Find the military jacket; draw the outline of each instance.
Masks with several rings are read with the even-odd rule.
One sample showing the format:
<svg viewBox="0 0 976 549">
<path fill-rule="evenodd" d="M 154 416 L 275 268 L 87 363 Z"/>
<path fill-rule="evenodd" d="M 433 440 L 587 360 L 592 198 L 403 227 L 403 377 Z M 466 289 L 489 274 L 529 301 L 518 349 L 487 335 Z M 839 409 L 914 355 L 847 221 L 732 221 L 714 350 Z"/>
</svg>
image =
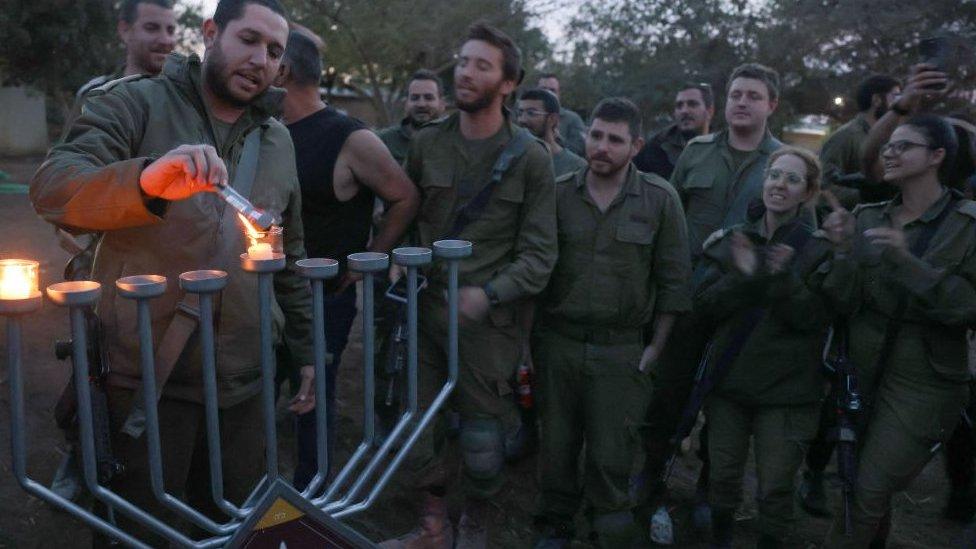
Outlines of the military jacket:
<svg viewBox="0 0 976 549">
<path fill-rule="evenodd" d="M 677 124 L 671 124 L 649 138 L 646 144 L 634 159 L 634 163 L 641 171 L 653 173 L 667 179 L 671 177 L 678 159 L 687 143 Z"/>
<path fill-rule="evenodd" d="M 95 256 L 93 278 L 103 286 L 98 310 L 107 336 L 111 384 L 133 387 L 141 382 L 135 305 L 117 295 L 115 282 L 118 277 L 154 273 L 168 277 L 167 293 L 151 302 L 153 335 L 157 345 L 174 316 L 182 294 L 177 281 L 182 272 L 200 269 L 219 269 L 229 272 L 228 284 L 221 294 L 217 335 L 217 381 L 221 406 L 229 406 L 260 392 L 257 278 L 241 270 L 238 257 L 249 245 L 234 210 L 213 193 L 201 193 L 184 200 L 170 202 L 144 197 L 139 182 L 143 170 L 150 162 L 182 144 L 208 143 L 214 145 L 233 177 L 246 133 L 253 129 L 262 128 L 259 162 L 250 198 L 255 205 L 282 219 L 289 268 L 275 275 L 274 338 L 282 336 L 300 364 L 311 364 L 311 300 L 308 282 L 294 271 L 294 262 L 304 256 L 300 198 L 293 146 L 287 129 L 273 118 L 284 92 L 271 88 L 250 106 L 231 129 L 225 142 L 217 142 L 210 113 L 205 108 L 201 93 L 201 60 L 171 53 L 160 77 L 131 76 L 108 83 L 89 92 L 79 117 L 67 133 L 66 140 L 53 148 L 31 182 L 30 196 L 37 213 L 47 221 L 76 230 L 105 232 Z M 200 350 L 192 338 L 164 389 L 164 395 L 198 401 L 202 399 Z"/>
<path fill-rule="evenodd" d="M 760 198 L 766 164 L 770 154 L 783 145 L 768 132 L 756 150 L 751 152 L 742 164 L 736 168 L 728 143 L 728 129 L 723 131 L 692 139 L 680 156 L 670 181 L 682 199 L 688 224 L 689 240 L 694 268 L 702 252 L 702 245 L 707 237 L 717 230 L 746 222 L 749 203 Z"/>
<path fill-rule="evenodd" d="M 840 127 L 825 141 L 819 154 L 823 170 L 823 179 L 825 188 L 830 189 L 840 200 L 845 207 L 852 208 L 860 201 L 860 194 L 857 189 L 844 186 L 836 185 L 838 179 L 842 176 L 859 173 L 863 173 L 862 162 L 862 146 L 867 137 L 870 128 L 863 114 L 859 115 Z"/>
<path fill-rule="evenodd" d="M 563 147 L 558 154 L 552 156 L 555 177 L 558 178 L 565 174 L 586 168 L 587 164 L 586 160 L 575 154 L 567 148 Z"/>
<path fill-rule="evenodd" d="M 549 152 L 541 141 L 531 140 L 522 155 L 512 163 L 492 192 L 488 204 L 479 217 L 464 228 L 458 237 L 473 242 L 473 255 L 462 262 L 460 269 L 461 285 L 483 286 L 489 282 L 500 303 L 507 303 L 536 294 L 544 288 L 557 256 L 554 180 Z M 499 133 L 480 144 L 488 154 L 472 155 L 460 131 L 460 113 L 455 113 L 439 121 L 427 125 L 414 134 L 405 165 L 407 173 L 419 188 L 422 199 L 416 222 L 420 244 L 426 247 L 449 234 L 459 210 L 489 182 L 493 166 L 508 142 L 520 128 L 507 118 Z M 433 283 L 445 283 L 445 271 L 440 268 L 432 272 Z"/>
<path fill-rule="evenodd" d="M 557 208 L 560 256 L 541 305 L 545 319 L 605 328 L 637 328 L 648 324 L 655 313 L 680 313 L 690 310 L 690 266 L 684 217 L 680 201 L 673 189 L 664 179 L 652 174 L 642 174 L 632 164 L 619 194 L 612 202 L 606 212 L 601 212 L 589 194 L 586 185 L 586 169 L 562 176 L 557 183 Z"/>
<path fill-rule="evenodd" d="M 402 165 L 407 155 L 411 138 L 410 130 L 407 129 L 410 123 L 408 119 L 404 118 L 399 124 L 382 129 L 376 134 L 387 147 L 393 157 L 398 163 Z"/>
<path fill-rule="evenodd" d="M 850 315 L 850 355 L 861 379 L 862 390 L 871 391 L 876 385 L 883 370 L 910 380 L 920 390 L 937 379 L 962 383 L 968 380 L 966 330 L 976 325 L 976 202 L 959 198 L 951 204 L 952 191 L 944 191 L 943 196 L 919 218 L 904 227 L 909 248 L 929 225 L 936 222 L 945 207 L 952 208 L 939 225 L 922 257 L 882 249 L 857 236 L 850 253 L 834 255 L 818 268 L 813 279 L 815 286 L 825 293 L 838 311 Z M 857 235 L 870 228 L 891 226 L 893 209 L 900 203 L 900 196 L 891 201 L 860 206 L 854 211 Z M 897 338 L 889 354 L 889 364 L 878 365 L 887 324 L 896 314 L 901 296 L 908 299 Z"/>
<path fill-rule="evenodd" d="M 575 112 L 566 108 L 560 108 L 560 120 L 558 128 L 559 135 L 561 136 L 563 145 L 575 154 L 579 156 L 585 155 L 585 142 L 584 135 L 586 131 L 586 126 L 581 117 Z"/>
<path fill-rule="evenodd" d="M 717 232 L 706 244 L 702 261 L 703 277 L 695 293 L 695 309 L 714 329 L 712 343 L 706 361 L 709 375 L 713 375 L 726 351 L 735 343 L 742 346 L 732 363 L 720 365 L 729 370 L 715 389 L 714 393 L 747 405 L 781 405 L 811 403 L 822 399 L 821 351 L 831 318 L 824 298 L 807 287 L 806 278 L 823 261 L 830 250 L 829 240 L 815 235 L 804 215 L 781 227 L 772 235 L 767 235 L 763 215 L 757 219 Z M 747 277 L 735 267 L 731 250 L 731 235 L 740 231 L 753 241 L 760 259 L 756 274 Z M 761 267 L 763 250 L 768 246 L 781 243 L 793 246 L 797 250 L 789 268 L 782 273 L 770 274 Z M 742 344 L 742 332 L 746 326 L 754 326 Z"/>
</svg>

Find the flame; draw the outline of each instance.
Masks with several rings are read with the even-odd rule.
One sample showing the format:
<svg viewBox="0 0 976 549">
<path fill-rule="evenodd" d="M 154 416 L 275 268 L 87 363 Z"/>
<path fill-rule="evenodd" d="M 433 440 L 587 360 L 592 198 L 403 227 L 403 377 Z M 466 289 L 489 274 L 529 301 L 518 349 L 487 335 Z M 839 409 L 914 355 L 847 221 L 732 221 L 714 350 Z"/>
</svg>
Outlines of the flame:
<svg viewBox="0 0 976 549">
<path fill-rule="evenodd" d="M 33 279 L 31 266 L 27 264 L 8 261 L 3 264 L 0 268 L 0 299 L 27 299 L 36 287 Z"/>
<path fill-rule="evenodd" d="M 264 233 L 260 231 L 245 217 L 239 213 L 237 215 L 241 221 L 244 227 L 246 232 L 246 236 L 250 239 L 252 245 L 256 244 L 257 240 L 264 237 Z"/>
</svg>

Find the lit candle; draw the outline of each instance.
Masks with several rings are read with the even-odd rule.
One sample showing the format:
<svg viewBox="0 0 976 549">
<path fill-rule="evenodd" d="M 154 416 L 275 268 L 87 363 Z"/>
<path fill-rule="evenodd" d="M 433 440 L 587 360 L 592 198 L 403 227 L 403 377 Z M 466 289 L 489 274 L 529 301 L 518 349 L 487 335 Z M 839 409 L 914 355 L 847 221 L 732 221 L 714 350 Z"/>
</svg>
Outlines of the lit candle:
<svg viewBox="0 0 976 549">
<path fill-rule="evenodd" d="M 22 260 L 0 260 L 0 299 L 7 300 L 27 299 L 37 290 L 37 262 Z"/>
<path fill-rule="evenodd" d="M 273 259 L 273 251 L 271 245 L 268 243 L 254 243 L 253 245 L 249 246 L 247 252 L 250 259 L 255 260 L 269 260 Z"/>
</svg>

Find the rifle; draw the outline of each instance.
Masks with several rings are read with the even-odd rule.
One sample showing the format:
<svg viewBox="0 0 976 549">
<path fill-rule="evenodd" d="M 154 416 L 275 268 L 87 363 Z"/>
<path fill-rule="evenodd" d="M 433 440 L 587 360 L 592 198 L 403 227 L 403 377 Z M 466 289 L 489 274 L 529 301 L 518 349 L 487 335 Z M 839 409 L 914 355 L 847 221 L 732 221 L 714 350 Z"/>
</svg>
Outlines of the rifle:
<svg viewBox="0 0 976 549">
<path fill-rule="evenodd" d="M 384 369 L 387 380 L 387 387 L 383 404 L 387 408 L 393 410 L 401 400 L 404 389 L 398 389 L 399 382 L 402 378 L 407 359 L 407 337 L 408 333 L 407 318 L 407 294 L 405 277 L 401 277 L 396 283 L 390 285 L 384 294 L 392 305 L 392 314 L 393 322 L 386 345 L 386 359 Z M 426 277 L 418 276 L 417 294 L 426 287 L 427 283 Z"/>
<path fill-rule="evenodd" d="M 836 377 L 835 389 L 836 393 L 835 404 L 837 416 L 837 425 L 830 435 L 836 443 L 838 474 L 842 484 L 845 534 L 850 535 L 852 531 L 851 513 L 857 474 L 857 417 L 861 410 L 862 404 L 856 372 L 848 357 L 849 334 L 845 319 L 837 319 L 834 324 L 832 338 L 836 338 L 836 353 L 828 361 Z"/>
<path fill-rule="evenodd" d="M 109 364 L 104 348 L 104 338 L 97 315 L 91 307 L 87 307 L 84 311 L 87 340 L 86 352 L 89 365 L 89 381 L 91 392 L 91 398 L 97 477 L 99 484 L 106 484 L 123 472 L 124 466 L 112 455 L 111 429 L 108 398 L 105 388 L 105 379 L 109 370 Z M 76 441 L 78 427 L 77 402 L 73 380 L 64 390 L 55 408 L 55 416 L 58 426 L 68 434 L 68 439 Z M 62 339 L 55 342 L 55 356 L 60 360 L 73 359 L 73 339 Z"/>
</svg>

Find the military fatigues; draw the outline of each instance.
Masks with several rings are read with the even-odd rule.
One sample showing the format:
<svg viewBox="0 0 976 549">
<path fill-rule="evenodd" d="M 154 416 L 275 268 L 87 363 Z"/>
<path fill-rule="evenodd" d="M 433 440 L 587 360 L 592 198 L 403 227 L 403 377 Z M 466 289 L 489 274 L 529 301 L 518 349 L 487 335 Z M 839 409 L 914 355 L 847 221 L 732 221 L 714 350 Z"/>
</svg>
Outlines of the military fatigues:
<svg viewBox="0 0 976 549">
<path fill-rule="evenodd" d="M 502 433 L 517 428 L 519 417 L 510 382 L 520 358 L 522 343 L 516 316 L 521 300 L 543 290 L 556 259 L 555 190 L 551 159 L 543 143 L 531 139 L 524 152 L 504 174 L 481 215 L 462 230 L 458 238 L 473 242 L 473 255 L 461 263 L 459 286 L 483 287 L 488 283 L 498 298 L 483 321 L 460 321 L 460 377 L 451 402 L 461 417 L 460 445 L 464 461 L 465 485 L 469 497 L 490 498 L 502 484 Z M 492 168 L 505 145 L 520 128 L 507 119 L 499 133 L 487 139 L 473 142 L 463 139 L 459 126 L 460 114 L 456 113 L 437 123 L 426 126 L 415 134 L 406 162 L 407 173 L 420 189 L 423 198 L 416 222 L 421 246 L 428 246 L 445 236 L 452 227 L 456 211 L 471 200 L 489 181 Z M 439 263 L 429 271 L 429 289 L 422 293 L 420 308 L 421 396 L 428 404 L 445 379 L 447 334 L 445 301 L 446 269 Z M 442 441 L 429 428 L 414 460 L 418 466 L 426 462 L 420 484 L 443 485 L 448 481 L 439 461 L 446 453 L 438 450 Z"/>
<path fill-rule="evenodd" d="M 696 292 L 695 309 L 715 328 L 710 350 L 706 358 L 706 378 L 712 378 L 720 368 L 726 372 L 707 399 L 710 498 L 714 514 L 725 513 L 730 517 L 741 502 L 743 475 L 751 437 L 754 441 L 758 481 L 759 529 L 762 534 L 780 540 L 787 536 L 793 524 L 793 481 L 808 444 L 816 433 L 823 385 L 820 356 L 829 318 L 823 299 L 806 287 L 805 277 L 829 252 L 829 242 L 811 236 L 812 228 L 798 218 L 767 236 L 763 216 L 756 220 L 716 234 L 706 247 L 702 261 L 703 279 Z M 780 244 L 793 246 L 797 254 L 786 272 L 773 275 L 761 270 L 753 276 L 744 275 L 732 264 L 731 235 L 738 230 L 757 244 L 757 252 L 762 259 L 762 246 Z"/>
<path fill-rule="evenodd" d="M 764 169 L 770 154 L 783 145 L 768 133 L 757 149 L 744 155 L 739 165 L 728 143 L 728 129 L 720 132 L 692 139 L 680 156 L 671 180 L 684 205 L 688 229 L 694 284 L 700 274 L 696 269 L 705 239 L 718 229 L 744 223 L 747 219 L 749 204 L 761 198 Z M 647 475 L 652 482 L 661 478 L 669 446 L 682 410 L 688 399 L 700 356 L 708 337 L 708 328 L 694 312 L 679 318 L 674 328 L 674 336 L 653 368 L 655 379 L 655 394 L 649 415 L 649 434 L 647 438 Z M 652 490 L 656 492 L 663 488 L 659 483 Z"/>
<path fill-rule="evenodd" d="M 570 151 L 568 148 L 563 147 L 560 152 L 552 156 L 555 177 L 558 178 L 568 173 L 576 171 L 587 167 L 587 161 Z"/>
<path fill-rule="evenodd" d="M 387 147 L 391 154 L 398 164 L 403 164 L 408 152 L 412 134 L 411 123 L 408 118 L 404 118 L 399 124 L 385 128 L 377 132 L 378 136 Z"/>
<path fill-rule="evenodd" d="M 850 357 L 868 406 L 865 431 L 861 436 L 853 517 L 854 535 L 845 538 L 842 514 L 838 512 L 827 538 L 827 547 L 867 547 L 881 519 L 889 510 L 892 495 L 908 485 L 933 456 L 940 442 L 945 440 L 952 431 L 968 398 L 967 328 L 976 323 L 976 203 L 961 199 L 950 205 L 950 193 L 946 190 L 941 198 L 917 220 L 903 227 L 910 247 L 940 216 L 945 207 L 951 208 L 939 225 L 921 259 L 881 250 L 858 236 L 850 254 L 837 254 L 819 267 L 811 282 L 825 294 L 837 310 L 850 316 Z M 892 211 L 901 201 L 896 197 L 893 201 L 862 206 L 855 210 L 857 236 L 870 227 L 890 226 Z M 907 299 L 900 327 L 885 365 L 878 362 L 889 321 L 896 314 L 901 296 Z"/>
<path fill-rule="evenodd" d="M 585 156 L 585 141 L 584 137 L 586 130 L 586 126 L 581 117 L 575 112 L 566 108 L 560 108 L 560 121 L 558 126 L 558 130 L 563 146 L 568 148 L 573 153 L 581 157 Z"/>
<path fill-rule="evenodd" d="M 564 176 L 557 182 L 557 210 L 560 254 L 549 285 L 539 302 L 532 356 L 538 373 L 541 427 L 541 513 L 548 521 L 562 527 L 570 525 L 584 494 L 591 509 L 596 531 L 613 532 L 631 521 L 628 481 L 639 442 L 638 429 L 643 423 L 650 394 L 650 377 L 638 370 L 645 332 L 656 313 L 682 313 L 690 308 L 689 265 L 685 222 L 679 199 L 667 182 L 652 174 L 642 174 L 631 165 L 620 193 L 605 212 L 600 211 L 586 189 L 586 169 Z M 578 479 L 578 458 L 585 442 L 585 478 Z"/>
<path fill-rule="evenodd" d="M 106 378 L 113 403 L 125 403 L 141 382 L 135 305 L 117 295 L 115 280 L 124 276 L 154 273 L 168 277 L 167 293 L 151 302 L 153 335 L 157 345 L 170 326 L 183 295 L 177 283 L 181 272 L 206 268 L 225 269 L 231 273 L 215 314 L 220 323 L 217 335 L 216 379 L 221 422 L 236 434 L 225 441 L 224 460 L 228 463 L 224 492 L 238 505 L 261 475 L 264 454 L 261 430 L 243 428 L 260 408 L 261 371 L 259 361 L 257 279 L 240 271 L 238 255 L 248 246 L 235 212 L 214 193 L 200 193 L 179 201 L 145 198 L 138 181 L 147 164 L 182 144 L 209 143 L 215 147 L 233 177 L 247 131 L 262 131 L 258 166 L 250 201 L 282 220 L 289 268 L 274 276 L 273 327 L 275 340 L 283 337 L 301 365 L 312 363 L 311 326 L 311 297 L 308 282 L 293 270 L 294 262 L 305 257 L 300 195 L 292 143 L 287 130 L 273 118 L 284 91 L 271 88 L 248 107 L 232 128 L 224 123 L 225 133 L 205 108 L 201 94 L 201 60 L 171 53 L 159 78 L 132 76 L 103 85 L 89 93 L 64 142 L 54 147 L 31 181 L 30 196 L 37 213 L 52 224 L 73 229 L 105 232 L 96 253 L 92 279 L 101 283 L 102 295 L 98 308 L 112 370 Z M 165 469 L 174 492 L 197 487 L 192 479 L 206 463 L 207 450 L 203 438 L 197 437 L 204 427 L 201 353 L 196 338 L 191 337 L 163 390 L 159 408 Z M 143 440 L 112 441 L 116 457 L 134 467 L 113 481 L 112 488 L 146 510 L 156 511 L 160 506 L 148 490 Z M 125 418 L 122 404 L 113 411 L 113 419 Z"/>
<path fill-rule="evenodd" d="M 687 144 L 687 140 L 681 131 L 677 124 L 671 124 L 652 136 L 634 159 L 634 163 L 642 172 L 654 173 L 666 179 L 670 179 L 678 159 Z"/>
<path fill-rule="evenodd" d="M 878 194 L 877 184 L 866 188 L 857 189 L 837 184 L 838 179 L 846 175 L 863 173 L 862 147 L 871 128 L 863 114 L 858 114 L 855 118 L 838 128 L 823 144 L 820 153 L 820 159 L 822 164 L 824 188 L 834 193 L 846 208 L 854 208 L 862 199 L 862 193 L 866 194 L 868 199 Z"/>
</svg>

